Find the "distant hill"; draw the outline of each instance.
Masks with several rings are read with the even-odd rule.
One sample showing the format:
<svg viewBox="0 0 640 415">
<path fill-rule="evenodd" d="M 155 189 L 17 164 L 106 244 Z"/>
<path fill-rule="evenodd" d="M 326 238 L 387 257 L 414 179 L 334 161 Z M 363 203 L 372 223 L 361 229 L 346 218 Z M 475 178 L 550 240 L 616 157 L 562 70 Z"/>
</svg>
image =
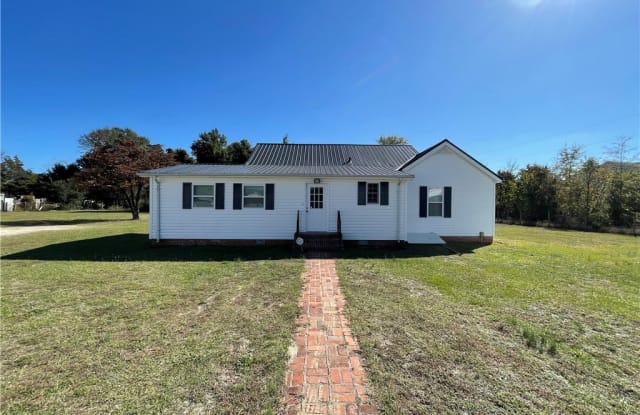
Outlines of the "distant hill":
<svg viewBox="0 0 640 415">
<path fill-rule="evenodd" d="M 636 171 L 640 172 L 640 162 L 624 162 L 626 163 L 622 163 L 623 170 L 626 171 Z M 603 167 L 609 169 L 617 169 L 619 166 L 619 162 L 613 161 L 605 161 L 600 165 Z"/>
</svg>

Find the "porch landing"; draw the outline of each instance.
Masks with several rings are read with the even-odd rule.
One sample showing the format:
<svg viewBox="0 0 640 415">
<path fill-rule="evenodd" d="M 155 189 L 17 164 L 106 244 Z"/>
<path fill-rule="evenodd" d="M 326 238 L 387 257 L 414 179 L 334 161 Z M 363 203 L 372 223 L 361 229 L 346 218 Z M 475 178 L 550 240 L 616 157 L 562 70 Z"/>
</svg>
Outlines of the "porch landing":
<svg viewBox="0 0 640 415">
<path fill-rule="evenodd" d="M 420 244 L 446 244 L 446 241 L 441 238 L 438 234 L 432 232 L 428 233 L 407 233 L 407 239 L 409 243 Z"/>
<path fill-rule="evenodd" d="M 295 236 L 294 241 L 298 247 L 304 251 L 314 250 L 327 251 L 333 251 L 340 250 L 344 248 L 341 232 L 298 232 Z M 301 240 L 302 244 L 298 244 Z"/>
</svg>

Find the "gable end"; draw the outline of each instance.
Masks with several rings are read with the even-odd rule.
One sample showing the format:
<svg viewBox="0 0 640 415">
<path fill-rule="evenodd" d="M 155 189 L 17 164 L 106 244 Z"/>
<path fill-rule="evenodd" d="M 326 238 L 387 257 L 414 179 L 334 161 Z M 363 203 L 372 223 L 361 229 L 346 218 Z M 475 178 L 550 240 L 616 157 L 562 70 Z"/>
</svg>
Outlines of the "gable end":
<svg viewBox="0 0 640 415">
<path fill-rule="evenodd" d="M 439 149 L 445 146 L 447 146 L 455 151 L 454 152 L 461 156 L 484 173 L 491 177 L 491 179 L 498 183 L 502 182 L 502 179 L 493 171 L 447 139 L 444 139 L 438 143 L 419 153 L 400 167 L 399 170 L 403 171 L 417 162 L 424 157 L 434 153 Z"/>
</svg>

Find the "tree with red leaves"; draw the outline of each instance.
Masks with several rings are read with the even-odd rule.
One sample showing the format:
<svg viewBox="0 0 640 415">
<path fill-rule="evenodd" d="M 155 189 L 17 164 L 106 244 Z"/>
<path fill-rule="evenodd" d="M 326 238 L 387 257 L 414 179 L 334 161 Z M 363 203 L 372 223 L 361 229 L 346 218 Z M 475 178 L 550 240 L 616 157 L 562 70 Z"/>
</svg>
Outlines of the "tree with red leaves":
<svg viewBox="0 0 640 415">
<path fill-rule="evenodd" d="M 122 195 L 130 209 L 133 221 L 139 219 L 139 205 L 142 192 L 148 185 L 147 179 L 140 177 L 136 174 L 143 170 L 158 168 L 175 164 L 173 156 L 164 152 L 161 145 L 152 145 L 148 139 L 138 135 L 130 129 L 112 128 L 102 128 L 80 137 L 80 145 L 86 151 L 79 160 L 81 171 L 80 177 L 84 186 L 89 189 L 107 189 Z"/>
</svg>

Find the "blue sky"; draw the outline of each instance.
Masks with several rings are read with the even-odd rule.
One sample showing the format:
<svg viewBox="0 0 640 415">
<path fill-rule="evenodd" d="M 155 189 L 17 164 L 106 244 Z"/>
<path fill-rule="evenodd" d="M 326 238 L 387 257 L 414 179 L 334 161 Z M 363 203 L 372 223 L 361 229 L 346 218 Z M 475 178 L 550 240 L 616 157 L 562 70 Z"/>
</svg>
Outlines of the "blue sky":
<svg viewBox="0 0 640 415">
<path fill-rule="evenodd" d="M 604 147 L 620 135 L 632 136 L 636 147 L 640 142 L 640 12 L 637 0 L 333 1 L 121 1 L 117 0 L 59 1 L 7 0 L 2 2 L 2 153 L 19 156 L 30 169 L 41 173 L 57 162 L 69 163 L 81 156 L 77 138 L 94 129 L 109 126 L 128 127 L 166 147 L 189 148 L 200 132 L 217 128 L 233 141 L 246 137 L 252 143 L 279 142 L 286 133 L 293 143 L 373 143 L 381 135 L 403 135 L 419 150 L 447 137 L 495 171 L 509 164 L 551 163 L 563 144 L 582 144 L 590 155 L 601 156 Z"/>
</svg>

